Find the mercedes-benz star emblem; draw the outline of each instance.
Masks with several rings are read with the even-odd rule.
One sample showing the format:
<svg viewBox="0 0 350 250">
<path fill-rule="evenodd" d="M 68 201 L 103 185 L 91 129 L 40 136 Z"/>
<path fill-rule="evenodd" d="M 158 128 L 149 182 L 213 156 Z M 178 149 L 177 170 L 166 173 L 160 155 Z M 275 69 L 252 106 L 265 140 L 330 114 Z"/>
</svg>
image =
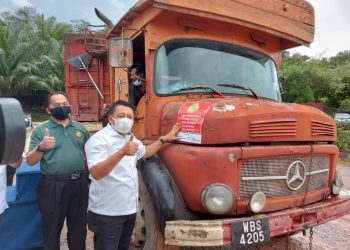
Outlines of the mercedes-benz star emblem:
<svg viewBox="0 0 350 250">
<path fill-rule="evenodd" d="M 289 189 L 293 190 L 294 191 L 300 189 L 303 185 L 306 179 L 307 171 L 306 173 L 306 168 L 303 162 L 299 160 L 298 160 L 291 163 L 288 168 L 286 176 L 286 183 Z"/>
</svg>

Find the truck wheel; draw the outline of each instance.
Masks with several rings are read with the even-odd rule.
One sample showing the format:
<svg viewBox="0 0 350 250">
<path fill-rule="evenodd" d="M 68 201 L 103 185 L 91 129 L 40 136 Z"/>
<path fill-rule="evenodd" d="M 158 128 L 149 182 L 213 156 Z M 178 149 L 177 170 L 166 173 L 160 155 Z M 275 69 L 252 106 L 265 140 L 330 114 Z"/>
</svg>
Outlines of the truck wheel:
<svg viewBox="0 0 350 250">
<path fill-rule="evenodd" d="M 153 206 L 152 199 L 143 181 L 141 174 L 139 172 L 138 176 L 139 180 L 139 198 L 138 211 L 136 216 L 136 220 L 134 229 L 129 250 L 179 250 L 180 248 L 176 246 L 170 246 L 164 244 L 164 239 L 162 231 L 160 229 L 156 214 Z"/>
</svg>

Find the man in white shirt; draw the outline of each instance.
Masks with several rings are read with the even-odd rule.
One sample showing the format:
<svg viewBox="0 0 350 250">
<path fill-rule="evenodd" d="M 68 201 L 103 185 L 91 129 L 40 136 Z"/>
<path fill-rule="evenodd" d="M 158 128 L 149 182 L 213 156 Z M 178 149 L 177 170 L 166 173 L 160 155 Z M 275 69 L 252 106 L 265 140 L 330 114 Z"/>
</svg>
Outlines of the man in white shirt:
<svg viewBox="0 0 350 250">
<path fill-rule="evenodd" d="M 85 146 L 87 161 L 90 172 L 91 185 L 90 185 L 88 213 L 88 225 L 90 230 L 94 232 L 94 250 L 124 250 L 128 249 L 134 226 L 136 217 L 138 198 L 138 179 L 136 165 L 138 159 L 152 157 L 162 146 L 166 142 L 177 140 L 176 134 L 180 128 L 177 123 L 169 133 L 152 144 L 145 146 L 130 133 L 133 124 L 134 116 L 134 108 L 128 102 L 118 101 L 111 105 L 109 113 L 109 124 L 90 138 Z"/>
</svg>

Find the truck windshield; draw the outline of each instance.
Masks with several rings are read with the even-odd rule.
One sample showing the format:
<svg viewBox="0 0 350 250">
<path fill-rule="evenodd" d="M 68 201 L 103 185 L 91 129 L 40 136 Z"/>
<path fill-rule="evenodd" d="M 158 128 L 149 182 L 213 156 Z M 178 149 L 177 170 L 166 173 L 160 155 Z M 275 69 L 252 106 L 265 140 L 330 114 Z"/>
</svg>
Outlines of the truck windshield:
<svg viewBox="0 0 350 250">
<path fill-rule="evenodd" d="M 213 41 L 201 40 L 173 40 L 166 43 L 159 48 L 156 55 L 155 78 L 155 90 L 158 95 L 176 95 L 192 93 L 212 93 L 209 87 L 225 95 L 243 95 L 252 96 L 252 92 L 248 88 L 226 87 L 229 85 L 237 85 L 249 87 L 255 93 L 260 97 L 277 100 L 281 100 L 279 86 L 275 66 L 273 60 L 269 57 L 258 52 L 245 48 L 237 46 Z M 183 91 L 178 90 L 183 89 Z"/>
</svg>

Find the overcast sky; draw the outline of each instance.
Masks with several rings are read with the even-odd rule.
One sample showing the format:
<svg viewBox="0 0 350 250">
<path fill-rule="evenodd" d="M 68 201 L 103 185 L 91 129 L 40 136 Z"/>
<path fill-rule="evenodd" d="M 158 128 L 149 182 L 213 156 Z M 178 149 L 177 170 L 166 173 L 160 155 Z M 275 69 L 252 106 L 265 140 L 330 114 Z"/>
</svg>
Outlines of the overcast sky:
<svg viewBox="0 0 350 250">
<path fill-rule="evenodd" d="M 348 13 L 350 9 L 350 0 L 307 0 L 314 6 L 316 14 L 316 32 L 314 42 L 310 48 L 302 47 L 292 50 L 314 57 L 327 57 L 334 56 L 338 51 L 350 50 L 350 14 Z M 95 6 L 104 13 L 115 23 L 119 20 L 126 11 L 134 5 L 137 0 L 0 0 L 0 12 L 5 11 L 9 11 L 13 12 L 20 7 L 25 6 L 31 6 L 36 8 L 38 12 L 48 16 L 54 16 L 60 21 L 69 22 L 76 19 L 83 19 L 88 21 L 92 24 L 102 24 L 93 11 Z"/>
</svg>

